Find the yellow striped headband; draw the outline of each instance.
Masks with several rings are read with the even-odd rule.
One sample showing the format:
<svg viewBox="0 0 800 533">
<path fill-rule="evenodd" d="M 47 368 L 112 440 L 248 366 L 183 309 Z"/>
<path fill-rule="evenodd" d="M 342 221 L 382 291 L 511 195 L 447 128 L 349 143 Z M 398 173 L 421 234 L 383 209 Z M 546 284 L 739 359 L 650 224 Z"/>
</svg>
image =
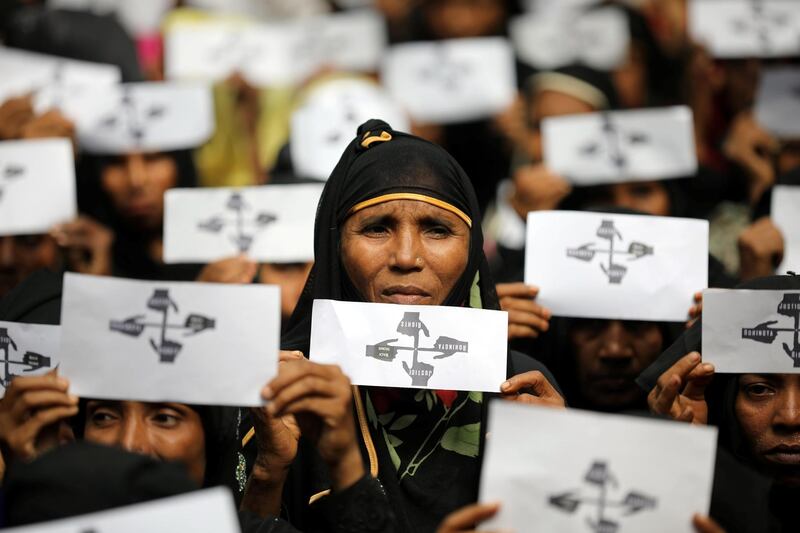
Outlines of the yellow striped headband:
<svg viewBox="0 0 800 533">
<path fill-rule="evenodd" d="M 445 201 L 422 194 L 412 193 L 391 193 L 375 197 L 361 202 L 352 207 L 347 214 L 348 217 L 353 214 L 366 208 L 379 204 L 395 200 L 412 200 L 424 202 L 437 207 L 441 208 L 454 214 L 464 221 L 471 229 L 472 221 L 470 217 L 460 209 Z"/>
</svg>

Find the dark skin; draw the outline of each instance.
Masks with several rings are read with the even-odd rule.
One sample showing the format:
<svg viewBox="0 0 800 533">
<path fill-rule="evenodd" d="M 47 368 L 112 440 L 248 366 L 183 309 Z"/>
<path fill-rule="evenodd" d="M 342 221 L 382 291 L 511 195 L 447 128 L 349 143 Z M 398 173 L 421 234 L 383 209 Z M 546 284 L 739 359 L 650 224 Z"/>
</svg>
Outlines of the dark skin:
<svg viewBox="0 0 800 533">
<path fill-rule="evenodd" d="M 579 322 L 570 330 L 569 338 L 575 358 L 575 369 L 579 395 L 589 408 L 607 411 L 618 411 L 638 406 L 644 399 L 644 394 L 635 382 L 635 378 L 658 357 L 663 347 L 663 335 L 657 324 L 651 322 L 637 321 L 601 320 L 584 320 Z"/>
<path fill-rule="evenodd" d="M 738 389 L 735 404 L 735 413 L 753 458 L 762 470 L 772 475 L 781 486 L 800 487 L 800 374 L 742 374 L 738 381 Z"/>
<path fill-rule="evenodd" d="M 41 269 L 58 270 L 61 263 L 61 255 L 55 240 L 47 235 L 20 235 L 18 236 L 0 236 L 0 299 L 19 283 L 35 271 Z"/>
<path fill-rule="evenodd" d="M 592 200 L 593 205 L 613 206 L 625 208 L 656 216 L 670 216 L 672 208 L 669 194 L 664 184 L 658 181 L 636 181 L 609 185 L 602 187 Z"/>
</svg>

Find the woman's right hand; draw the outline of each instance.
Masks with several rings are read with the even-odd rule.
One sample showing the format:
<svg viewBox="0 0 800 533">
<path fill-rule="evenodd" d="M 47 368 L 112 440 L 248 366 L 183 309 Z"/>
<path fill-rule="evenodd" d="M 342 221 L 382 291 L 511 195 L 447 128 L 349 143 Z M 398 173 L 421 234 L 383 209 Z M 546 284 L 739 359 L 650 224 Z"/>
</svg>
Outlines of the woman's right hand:
<svg viewBox="0 0 800 533">
<path fill-rule="evenodd" d="M 256 262 L 244 255 L 234 256 L 207 264 L 201 271 L 196 281 L 202 282 L 225 283 L 247 284 L 252 282 L 256 275 L 259 266 Z"/>
<path fill-rule="evenodd" d="M 535 298 L 539 291 L 538 287 L 520 283 L 503 283 L 495 285 L 502 310 L 507 311 L 509 319 L 508 332 L 508 339 L 521 338 L 536 338 L 542 333 L 546 332 L 549 328 L 550 311 L 535 302 Z"/>
<path fill-rule="evenodd" d="M 57 432 L 53 432 L 52 441 L 45 438 L 45 428 L 76 415 L 78 411 L 78 397 L 68 393 L 69 382 L 52 372 L 41 376 L 19 376 L 14 378 L 6 390 L 5 395 L 0 401 L 0 443 L 6 463 L 12 459 L 31 460 L 48 448 L 57 444 Z"/>
<path fill-rule="evenodd" d="M 449 514 L 439 526 L 436 533 L 477 533 L 476 526 L 496 515 L 500 508 L 500 503 L 476 503 L 461 508 Z"/>
<path fill-rule="evenodd" d="M 704 396 L 705 388 L 712 380 L 714 373 L 714 366 L 708 363 L 702 363 L 700 353 L 692 352 L 682 358 L 660 376 L 655 386 L 648 396 L 648 404 L 652 412 L 676 420 L 701 425 L 707 424 L 708 418 L 708 407 Z"/>
<path fill-rule="evenodd" d="M 112 274 L 113 266 L 112 249 L 115 238 L 114 231 L 84 214 L 73 221 L 57 225 L 51 229 L 51 235 L 59 246 L 65 249 L 65 255 L 70 269 L 76 272 L 87 274 L 108 276 Z"/>
</svg>

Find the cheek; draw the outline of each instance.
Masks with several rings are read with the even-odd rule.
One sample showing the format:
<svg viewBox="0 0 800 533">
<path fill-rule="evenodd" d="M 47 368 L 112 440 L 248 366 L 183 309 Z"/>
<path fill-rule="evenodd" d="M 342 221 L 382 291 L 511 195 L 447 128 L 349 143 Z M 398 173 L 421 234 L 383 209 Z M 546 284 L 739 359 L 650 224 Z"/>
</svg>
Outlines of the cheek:
<svg viewBox="0 0 800 533">
<path fill-rule="evenodd" d="M 105 428 L 101 429 L 91 425 L 87 425 L 84 429 L 84 439 L 89 442 L 115 447 L 119 444 L 117 432 L 111 428 Z"/>
<path fill-rule="evenodd" d="M 769 425 L 769 417 L 765 415 L 767 409 L 761 405 L 756 406 L 741 393 L 738 393 L 735 405 L 735 414 L 744 435 L 746 439 L 751 445 L 755 445 L 760 439 L 765 438 Z"/>
<path fill-rule="evenodd" d="M 427 262 L 431 266 L 438 276 L 443 286 L 451 290 L 466 268 L 469 256 L 469 240 L 465 237 L 460 237 L 445 240 L 447 241 L 436 241 L 431 245 L 427 247 Z"/>
<path fill-rule="evenodd" d="M 177 185 L 177 168 L 175 164 L 170 158 L 166 160 L 162 160 L 149 164 L 147 170 L 147 174 L 150 178 L 152 191 L 155 196 L 163 200 L 163 195 L 165 191 Z"/>
<path fill-rule="evenodd" d="M 342 263 L 347 275 L 358 291 L 363 295 L 368 295 L 368 286 L 381 269 L 386 252 L 382 243 L 369 239 L 350 236 L 343 239 L 341 250 Z"/>
<path fill-rule="evenodd" d="M 660 331 L 656 329 L 656 330 L 647 333 L 636 339 L 635 346 L 636 355 L 642 365 L 648 365 L 658 357 L 662 351 L 663 347 L 663 338 Z"/>
<path fill-rule="evenodd" d="M 127 184 L 127 180 L 122 170 L 111 167 L 103 170 L 101 180 L 101 186 L 104 192 L 116 203 L 127 194 L 128 189 Z"/>
</svg>

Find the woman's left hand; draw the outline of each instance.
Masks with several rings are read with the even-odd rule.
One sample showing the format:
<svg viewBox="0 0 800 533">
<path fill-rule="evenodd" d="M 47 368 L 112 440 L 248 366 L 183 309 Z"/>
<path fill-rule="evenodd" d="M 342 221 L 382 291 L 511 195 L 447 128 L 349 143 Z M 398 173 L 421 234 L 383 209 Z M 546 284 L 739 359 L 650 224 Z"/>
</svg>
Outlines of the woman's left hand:
<svg viewBox="0 0 800 533">
<path fill-rule="evenodd" d="M 506 400 L 552 407 L 561 408 L 565 408 L 565 402 L 563 398 L 550 383 L 541 371 L 529 371 L 511 377 L 501 385 L 502 398 Z"/>
</svg>

